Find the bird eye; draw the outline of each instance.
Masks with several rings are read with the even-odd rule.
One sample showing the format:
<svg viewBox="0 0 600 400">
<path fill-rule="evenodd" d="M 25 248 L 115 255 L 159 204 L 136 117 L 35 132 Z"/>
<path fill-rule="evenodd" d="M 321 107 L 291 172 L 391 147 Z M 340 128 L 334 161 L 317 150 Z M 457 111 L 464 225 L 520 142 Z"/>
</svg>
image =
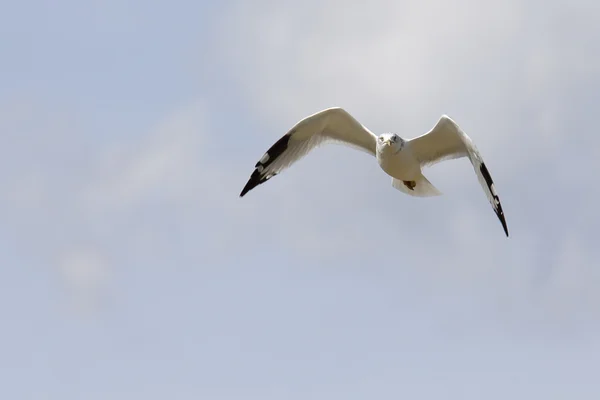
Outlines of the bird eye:
<svg viewBox="0 0 600 400">
<path fill-rule="evenodd" d="M 379 138 L 380 141 L 383 141 L 384 139 L 381 135 Z"/>
</svg>

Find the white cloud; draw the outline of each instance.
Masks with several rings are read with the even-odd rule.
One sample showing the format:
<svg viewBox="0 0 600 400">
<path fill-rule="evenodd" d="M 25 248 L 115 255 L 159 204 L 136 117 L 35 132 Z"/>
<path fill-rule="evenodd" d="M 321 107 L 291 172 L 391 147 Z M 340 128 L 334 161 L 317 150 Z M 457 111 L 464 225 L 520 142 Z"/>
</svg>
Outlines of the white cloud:
<svg viewBox="0 0 600 400">
<path fill-rule="evenodd" d="M 401 2 L 373 1 L 363 6 L 332 0 L 313 3 L 256 1 L 234 3 L 217 33 L 228 41 L 220 55 L 234 65 L 244 65 L 235 76 L 251 107 L 261 115 L 270 137 L 257 136 L 256 143 L 262 143 L 256 157 L 296 120 L 327 106 L 343 106 L 375 132 L 394 131 L 411 138 L 430 128 L 442 112 L 452 115 L 472 137 L 484 155 L 503 200 L 512 238 L 504 240 L 499 233 L 501 229 L 481 192 L 468 161 L 460 160 L 432 168 L 427 172 L 446 195 L 437 200 L 416 202 L 390 190 L 388 181 L 376 168 L 368 169 L 369 160 L 330 148 L 319 150 L 277 178 L 281 201 L 269 201 L 275 189 L 260 188 L 253 194 L 271 207 L 268 212 L 285 214 L 285 220 L 299 225 L 292 248 L 299 253 L 341 262 L 357 259 L 387 260 L 395 267 L 417 268 L 423 275 L 419 284 L 438 292 L 457 293 L 462 289 L 481 295 L 485 304 L 497 306 L 497 318 L 516 326 L 534 315 L 548 313 L 552 329 L 559 330 L 563 315 L 531 285 L 537 270 L 554 270 L 553 283 L 545 282 L 544 290 L 555 302 L 583 306 L 584 298 L 573 293 L 587 293 L 600 283 L 600 277 L 579 270 L 565 279 L 574 290 L 568 293 L 555 280 L 576 261 L 576 253 L 585 260 L 595 259 L 596 250 L 560 231 L 577 229 L 578 223 L 564 219 L 557 220 L 551 233 L 541 222 L 571 200 L 565 191 L 549 199 L 549 186 L 558 183 L 557 173 L 571 175 L 574 159 L 563 152 L 573 143 L 564 130 L 573 128 L 572 120 L 594 105 L 582 102 L 576 110 L 571 106 L 579 100 L 575 92 L 585 82 L 587 89 L 600 86 L 598 57 L 589 53 L 596 45 L 587 38 L 593 37 L 589 14 L 594 12 L 583 1 L 539 10 L 537 4 L 519 1 L 499 2 Z M 552 248 L 551 234 L 577 246 L 577 252 Z M 600 146 L 598 135 L 586 134 L 586 154 Z M 565 14 L 572 24 L 559 35 L 548 31 L 559 24 Z M 600 168 L 599 161 L 586 157 L 584 176 L 592 178 L 586 171 Z M 394 261 L 386 258 L 381 246 L 390 248 L 402 256 Z M 565 190 L 572 194 L 579 183 L 573 181 Z M 586 213 L 592 206 L 585 205 L 577 213 Z M 343 219 L 352 214 L 355 221 Z M 514 306 L 521 311 L 510 314 Z M 566 170 L 555 165 L 567 164 Z"/>
<path fill-rule="evenodd" d="M 75 306 L 79 311 L 85 311 L 98 306 L 105 300 L 106 292 L 110 284 L 111 278 L 111 269 L 102 255 L 96 249 L 80 247 L 81 248 L 73 248 L 60 255 L 58 262 L 58 269 L 62 279 L 70 295 L 71 304 Z"/>
<path fill-rule="evenodd" d="M 2 148 L 2 169 L 0 179 L 5 189 L 0 196 L 6 231 L 24 248 L 30 249 L 36 260 L 45 267 L 55 268 L 61 283 L 61 289 L 66 289 L 73 305 L 85 307 L 96 305 L 113 285 L 113 271 L 126 272 L 132 261 L 152 259 L 169 250 L 169 228 L 193 214 L 208 215 L 220 200 L 204 188 L 214 186 L 218 189 L 219 171 L 207 161 L 210 149 L 204 148 L 208 130 L 205 106 L 201 101 L 189 103 L 160 118 L 155 128 L 144 135 L 136 136 L 121 132 L 109 135 L 89 152 L 86 143 L 86 127 L 75 123 L 78 118 L 74 110 L 69 114 L 48 104 L 27 101 L 15 101 L 0 110 L 0 130 L 7 131 L 8 145 Z"/>
<path fill-rule="evenodd" d="M 203 134 L 207 131 L 205 119 L 205 109 L 201 101 L 184 106 L 165 118 L 154 131 L 143 137 L 141 141 L 132 143 L 128 149 L 119 148 L 104 154 L 95 176 L 90 181 L 84 196 L 85 201 L 94 207 L 127 208 L 134 207 L 146 198 L 156 196 L 176 201 L 186 196 L 191 191 L 196 189 L 195 159 L 202 151 Z"/>
<path fill-rule="evenodd" d="M 591 79 L 598 85 L 598 57 L 589 52 L 595 45 L 589 41 L 591 26 L 573 27 L 560 36 L 547 31 L 558 24 L 565 11 L 575 25 L 592 11 L 581 2 L 538 9 L 537 5 L 519 1 L 495 2 L 457 1 L 399 2 L 377 1 L 349 6 L 332 0 L 317 4 L 261 1 L 248 4 L 237 2 L 226 19 L 219 25 L 228 44 L 223 51 L 233 65 L 244 65 L 243 72 L 235 75 L 253 107 L 262 114 L 265 120 L 279 127 L 325 107 L 336 105 L 345 107 L 376 132 L 393 130 L 410 137 L 429 129 L 443 112 L 454 117 L 476 141 L 497 174 L 516 174 L 528 163 L 535 145 L 535 157 L 546 162 L 557 156 L 565 142 L 564 107 L 569 104 L 569 87 Z M 506 153 L 511 155 L 511 163 L 502 163 Z"/>
</svg>

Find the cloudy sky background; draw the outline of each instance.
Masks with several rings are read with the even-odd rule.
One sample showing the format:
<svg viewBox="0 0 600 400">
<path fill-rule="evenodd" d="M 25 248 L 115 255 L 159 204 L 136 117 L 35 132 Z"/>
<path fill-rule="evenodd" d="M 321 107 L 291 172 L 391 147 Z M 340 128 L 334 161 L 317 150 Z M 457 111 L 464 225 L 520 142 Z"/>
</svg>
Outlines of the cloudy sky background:
<svg viewBox="0 0 600 400">
<path fill-rule="evenodd" d="M 371 1 L 363 4 L 338 1 L 95 2 L 39 1 L 1 2 L 0 149 L 0 359 L 2 394 L 13 399 L 370 399 L 374 398 L 465 399 L 597 399 L 600 395 L 600 252 L 598 248 L 600 145 L 597 120 L 600 95 L 600 10 L 594 1 Z M 503 204 L 511 237 L 507 240 L 466 158 L 434 166 L 426 174 L 445 196 L 423 200 L 401 195 L 370 156 L 338 146 L 324 147 L 242 199 L 237 197 L 261 154 L 300 118 L 329 106 L 342 106 L 372 130 L 414 137 L 431 128 L 443 112 L 453 117 L 478 145 L 496 183 Z"/>
</svg>

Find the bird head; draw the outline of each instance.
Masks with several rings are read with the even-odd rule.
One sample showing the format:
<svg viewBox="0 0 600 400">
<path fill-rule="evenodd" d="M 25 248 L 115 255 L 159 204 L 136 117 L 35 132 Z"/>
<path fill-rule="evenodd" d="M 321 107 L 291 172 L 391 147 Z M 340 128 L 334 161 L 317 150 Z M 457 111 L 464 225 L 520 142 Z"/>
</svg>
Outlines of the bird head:
<svg viewBox="0 0 600 400">
<path fill-rule="evenodd" d="M 384 151 L 386 152 L 391 150 L 392 152 L 396 153 L 402 149 L 404 145 L 404 140 L 395 134 L 389 133 L 384 133 L 378 137 L 377 142 L 377 147 L 378 151 Z"/>
</svg>

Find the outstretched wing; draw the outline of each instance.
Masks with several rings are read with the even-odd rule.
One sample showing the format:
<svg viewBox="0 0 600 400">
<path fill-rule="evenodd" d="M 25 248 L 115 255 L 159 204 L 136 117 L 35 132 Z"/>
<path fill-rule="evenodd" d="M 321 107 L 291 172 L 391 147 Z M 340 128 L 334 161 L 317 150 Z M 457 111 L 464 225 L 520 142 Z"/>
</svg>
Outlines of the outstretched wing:
<svg viewBox="0 0 600 400">
<path fill-rule="evenodd" d="M 290 166 L 318 146 L 328 142 L 339 142 L 356 148 L 374 155 L 376 154 L 376 136 L 342 108 L 329 108 L 307 117 L 299 122 L 274 144 L 270 148 L 255 165 L 255 169 L 239 196 L 242 197 L 256 186 L 260 185 Z"/>
<path fill-rule="evenodd" d="M 422 166 L 428 165 L 432 165 L 443 160 L 452 159 L 463 157 L 468 157 L 474 169 L 480 183 L 503 227 L 506 235 L 508 238 L 508 230 L 502 207 L 491 176 L 483 160 L 481 155 L 472 141 L 460 128 L 452 119 L 444 114 L 432 130 L 423 135 L 408 141 L 409 148 L 413 153 Z"/>
</svg>

